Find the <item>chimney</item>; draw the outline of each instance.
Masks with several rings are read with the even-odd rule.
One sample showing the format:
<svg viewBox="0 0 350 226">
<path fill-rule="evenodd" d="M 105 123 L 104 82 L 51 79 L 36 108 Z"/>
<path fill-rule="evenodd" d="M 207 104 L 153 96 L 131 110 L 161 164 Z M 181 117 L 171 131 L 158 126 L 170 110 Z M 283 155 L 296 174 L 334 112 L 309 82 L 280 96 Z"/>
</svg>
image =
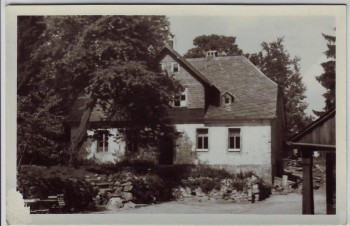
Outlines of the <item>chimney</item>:
<svg viewBox="0 0 350 226">
<path fill-rule="evenodd" d="M 206 59 L 209 59 L 207 60 L 214 58 L 218 56 L 218 52 L 215 50 L 210 50 L 206 52 Z"/>
<path fill-rule="evenodd" d="M 168 40 L 166 42 L 167 45 L 173 49 L 174 49 L 174 35 L 169 35 Z"/>
</svg>

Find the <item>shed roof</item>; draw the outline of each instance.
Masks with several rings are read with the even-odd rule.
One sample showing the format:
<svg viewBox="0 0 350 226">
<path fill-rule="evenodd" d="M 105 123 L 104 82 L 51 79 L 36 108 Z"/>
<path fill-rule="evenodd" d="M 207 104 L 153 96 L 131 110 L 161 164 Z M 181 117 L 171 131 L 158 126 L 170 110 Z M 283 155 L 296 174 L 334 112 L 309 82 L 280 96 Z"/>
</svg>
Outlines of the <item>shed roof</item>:
<svg viewBox="0 0 350 226">
<path fill-rule="evenodd" d="M 335 143 L 335 119 L 336 109 L 334 108 L 327 112 L 322 116 L 318 118 L 318 119 L 311 123 L 298 133 L 291 138 L 291 141 L 297 142 L 301 141 L 305 143 L 320 144 L 334 145 Z"/>
</svg>

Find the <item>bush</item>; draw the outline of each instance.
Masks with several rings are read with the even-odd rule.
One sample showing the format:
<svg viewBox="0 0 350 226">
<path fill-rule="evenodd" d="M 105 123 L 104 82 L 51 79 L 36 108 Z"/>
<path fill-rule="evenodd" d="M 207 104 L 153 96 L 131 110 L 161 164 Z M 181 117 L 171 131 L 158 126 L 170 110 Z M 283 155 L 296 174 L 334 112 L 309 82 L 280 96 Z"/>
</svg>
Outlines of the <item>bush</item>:
<svg viewBox="0 0 350 226">
<path fill-rule="evenodd" d="M 144 175 L 155 169 L 156 165 L 152 162 L 151 161 L 135 160 L 123 160 L 123 161 L 116 163 L 88 164 L 92 167 L 87 168 L 87 170 L 94 173 L 103 174 L 109 174 L 119 172 L 126 170 L 131 171 L 137 174 Z"/>
<path fill-rule="evenodd" d="M 233 181 L 232 184 L 232 188 L 236 189 L 238 191 L 243 191 L 243 189 L 245 185 L 244 181 L 243 180 L 239 180 L 237 181 Z"/>
<path fill-rule="evenodd" d="M 220 179 L 231 178 L 235 176 L 227 171 L 227 170 L 219 168 L 213 168 L 212 166 L 206 165 L 196 165 L 198 166 L 194 166 L 192 171 L 191 176 L 195 178 L 198 177 L 207 177 Z"/>
<path fill-rule="evenodd" d="M 92 209 L 94 206 L 93 199 L 97 194 L 97 193 L 90 184 L 82 180 L 74 179 L 62 179 L 57 176 L 45 175 L 45 171 L 31 170 L 26 171 L 20 170 L 17 181 L 18 190 L 22 193 L 24 199 L 33 198 L 47 199 L 49 195 L 50 196 L 60 194 L 64 194 L 65 206 L 63 212 L 67 213 L 83 211 L 83 210 Z"/>
<path fill-rule="evenodd" d="M 214 189 L 220 190 L 219 189 L 221 188 L 221 184 L 220 180 L 215 178 L 215 179 L 207 177 L 203 177 L 195 178 L 189 177 L 191 178 L 181 180 L 181 185 L 185 187 L 188 187 L 192 189 L 196 189 L 196 188 L 200 187 L 204 193 L 208 193 Z"/>
<path fill-rule="evenodd" d="M 258 183 L 260 191 L 260 200 L 263 200 L 269 197 L 271 194 L 272 185 L 270 183 L 266 183 L 263 179 L 260 179 L 260 181 Z"/>
<path fill-rule="evenodd" d="M 168 187 L 163 179 L 156 175 L 147 175 L 133 182 L 133 187 L 132 192 L 134 196 L 134 199 L 136 203 L 142 203 L 147 204 L 159 202 L 166 201 L 170 200 L 171 196 L 171 191 L 172 191 L 170 187 Z"/>
</svg>

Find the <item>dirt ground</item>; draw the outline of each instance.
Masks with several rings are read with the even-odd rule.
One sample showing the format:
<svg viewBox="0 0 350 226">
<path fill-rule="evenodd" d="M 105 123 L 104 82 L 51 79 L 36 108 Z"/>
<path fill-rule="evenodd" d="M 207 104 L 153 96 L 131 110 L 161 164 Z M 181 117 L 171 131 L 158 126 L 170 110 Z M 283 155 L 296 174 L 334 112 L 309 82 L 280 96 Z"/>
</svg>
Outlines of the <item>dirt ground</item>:
<svg viewBox="0 0 350 226">
<path fill-rule="evenodd" d="M 146 206 L 133 209 L 121 209 L 106 211 L 96 212 L 102 214 L 113 214 L 124 213 L 137 214 L 135 213 L 148 214 L 152 213 L 159 214 L 302 214 L 302 195 L 299 193 L 290 193 L 286 195 L 273 195 L 266 200 L 254 203 L 232 203 L 213 201 L 209 201 L 199 202 L 194 200 L 186 201 L 174 201 Z M 315 214 L 326 214 L 326 198 L 325 189 L 323 186 L 319 189 L 314 191 Z"/>
</svg>

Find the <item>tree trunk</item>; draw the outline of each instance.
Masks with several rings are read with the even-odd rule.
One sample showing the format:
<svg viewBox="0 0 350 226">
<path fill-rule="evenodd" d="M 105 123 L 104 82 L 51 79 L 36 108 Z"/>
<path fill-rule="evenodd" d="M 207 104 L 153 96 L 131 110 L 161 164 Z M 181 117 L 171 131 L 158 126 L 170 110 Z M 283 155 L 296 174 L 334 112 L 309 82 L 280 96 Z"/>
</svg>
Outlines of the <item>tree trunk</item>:
<svg viewBox="0 0 350 226">
<path fill-rule="evenodd" d="M 96 102 L 96 98 L 95 98 L 91 96 L 90 97 L 87 101 L 83 115 L 81 117 L 80 123 L 78 129 L 74 131 L 72 135 L 71 146 L 70 150 L 71 150 L 69 163 L 72 164 L 74 159 L 80 148 L 86 136 L 88 127 L 89 120 L 93 109 L 95 106 Z"/>
</svg>

